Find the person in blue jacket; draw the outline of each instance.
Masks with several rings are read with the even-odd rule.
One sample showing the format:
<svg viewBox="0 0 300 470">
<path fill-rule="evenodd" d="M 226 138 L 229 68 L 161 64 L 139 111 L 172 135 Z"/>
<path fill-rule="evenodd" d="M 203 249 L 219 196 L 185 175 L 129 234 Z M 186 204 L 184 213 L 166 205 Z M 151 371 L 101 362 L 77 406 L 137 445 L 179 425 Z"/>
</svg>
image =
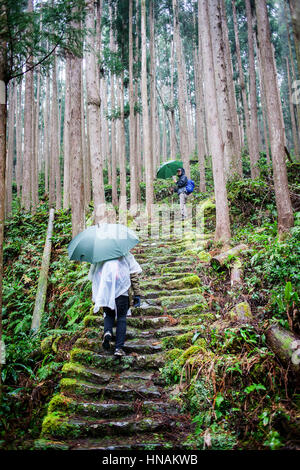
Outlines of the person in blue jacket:
<svg viewBox="0 0 300 470">
<path fill-rule="evenodd" d="M 179 199 L 181 212 L 182 220 L 186 219 L 187 214 L 186 209 L 186 202 L 187 198 L 186 187 L 188 180 L 187 175 L 186 177 L 184 168 L 179 168 L 177 171 L 177 182 L 176 180 L 176 176 L 173 177 L 174 181 L 176 182 L 176 186 L 174 188 L 174 193 L 175 191 L 179 195 Z"/>
</svg>

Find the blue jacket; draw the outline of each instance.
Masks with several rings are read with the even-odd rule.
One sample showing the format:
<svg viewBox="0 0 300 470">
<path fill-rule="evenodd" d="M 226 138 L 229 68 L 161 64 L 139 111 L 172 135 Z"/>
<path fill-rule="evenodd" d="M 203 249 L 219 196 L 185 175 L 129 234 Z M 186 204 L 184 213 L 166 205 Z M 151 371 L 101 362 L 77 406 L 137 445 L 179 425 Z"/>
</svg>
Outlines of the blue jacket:
<svg viewBox="0 0 300 470">
<path fill-rule="evenodd" d="M 181 170 L 181 175 L 177 181 L 175 186 L 174 189 L 177 193 L 178 195 L 185 191 L 185 188 L 187 184 L 188 180 L 187 176 L 185 175 L 185 171 L 182 167 Z"/>
</svg>

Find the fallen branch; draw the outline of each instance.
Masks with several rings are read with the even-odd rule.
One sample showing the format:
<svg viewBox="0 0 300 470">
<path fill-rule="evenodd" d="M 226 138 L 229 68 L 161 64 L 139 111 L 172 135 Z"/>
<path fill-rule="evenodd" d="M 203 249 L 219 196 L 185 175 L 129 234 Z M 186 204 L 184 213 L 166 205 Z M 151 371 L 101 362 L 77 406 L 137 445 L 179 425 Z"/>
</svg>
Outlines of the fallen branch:
<svg viewBox="0 0 300 470">
<path fill-rule="evenodd" d="M 52 207 L 50 210 L 49 217 L 47 233 L 46 238 L 43 255 L 39 278 L 34 310 L 32 319 L 31 330 L 36 333 L 40 327 L 41 318 L 44 311 L 45 303 L 46 299 L 47 285 L 47 281 L 50 261 L 51 249 L 51 240 L 53 229 L 54 214 L 54 210 Z"/>
<path fill-rule="evenodd" d="M 248 249 L 248 246 L 244 244 L 240 244 L 232 248 L 213 257 L 212 257 L 211 261 L 211 265 L 212 265 L 214 269 L 218 269 L 223 266 L 226 265 L 227 261 L 229 261 L 231 257 L 237 256 L 244 251 Z"/>
<path fill-rule="evenodd" d="M 300 338 L 291 332 L 279 326 L 273 326 L 266 331 L 266 337 L 267 343 L 272 350 L 280 360 L 294 372 L 299 373 L 300 369 Z"/>
</svg>

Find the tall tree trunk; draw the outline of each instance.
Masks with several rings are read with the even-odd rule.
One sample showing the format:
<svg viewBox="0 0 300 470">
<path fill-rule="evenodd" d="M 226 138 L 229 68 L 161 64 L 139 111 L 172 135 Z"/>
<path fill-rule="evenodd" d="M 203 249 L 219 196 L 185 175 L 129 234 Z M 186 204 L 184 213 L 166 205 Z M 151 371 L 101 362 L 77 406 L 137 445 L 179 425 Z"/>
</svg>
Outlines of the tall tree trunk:
<svg viewBox="0 0 300 470">
<path fill-rule="evenodd" d="M 225 178 L 224 171 L 224 149 L 218 115 L 218 109 L 216 92 L 215 77 L 212 48 L 208 10 L 208 4 L 207 0 L 198 0 L 199 4 L 200 27 L 201 35 L 201 40 L 203 59 L 203 71 L 205 94 L 205 105 L 206 112 L 208 137 L 212 154 L 214 186 L 216 205 L 216 227 L 215 236 L 216 240 L 225 242 L 230 239 L 230 230 L 229 213 Z M 214 2 L 216 12 L 217 6 L 217 0 L 209 0 Z"/>
<path fill-rule="evenodd" d="M 289 2 L 290 10 L 291 14 L 293 31 L 294 35 L 294 39 L 296 55 L 298 68 L 298 75 L 300 78 L 300 4 L 298 0 L 288 0 Z"/>
<path fill-rule="evenodd" d="M 221 5 L 222 27 L 223 32 L 224 52 L 225 59 L 226 65 L 226 70 L 228 90 L 228 96 L 230 107 L 230 111 L 232 123 L 232 127 L 234 147 L 234 152 L 230 166 L 232 172 L 237 174 L 241 177 L 243 177 L 242 161 L 241 154 L 241 144 L 239 128 L 239 124 L 237 112 L 237 106 L 235 94 L 235 87 L 233 77 L 233 70 L 231 56 L 231 52 L 228 33 L 227 18 L 224 0 L 221 0 Z"/>
<path fill-rule="evenodd" d="M 261 104 L 263 121 L 264 133 L 264 137 L 266 156 L 267 163 L 269 164 L 271 163 L 269 145 L 268 131 L 267 114 L 266 107 L 265 94 L 264 85 L 262 77 L 260 70 L 261 70 L 261 65 L 259 48 L 257 46 L 256 37 L 254 37 L 255 41 L 255 46 L 257 51 L 258 63 L 259 67 L 258 68 L 259 80 L 260 84 Z"/>
<path fill-rule="evenodd" d="M 82 142 L 82 125 L 81 120 L 82 116 L 81 111 L 81 89 L 82 91 L 81 80 L 82 76 L 81 71 L 81 64 L 82 58 L 70 53 L 70 92 L 71 96 L 70 103 L 70 181 L 70 198 L 72 213 L 72 236 L 75 236 L 85 228 L 84 186 L 83 171 Z M 80 26 L 76 22 L 75 27 L 79 28 Z"/>
<path fill-rule="evenodd" d="M 171 159 L 175 159 L 178 149 L 176 138 L 175 120 L 174 97 L 174 42 L 173 40 L 171 46 L 170 77 L 170 151 Z"/>
<path fill-rule="evenodd" d="M 49 195 L 49 181 L 50 159 L 50 121 L 51 123 L 50 114 L 50 75 L 48 74 L 46 78 L 46 94 L 44 118 L 44 133 L 45 151 L 44 149 L 45 157 L 44 155 L 45 161 L 45 193 Z"/>
<path fill-rule="evenodd" d="M 213 50 L 215 76 L 216 87 L 218 91 L 217 97 L 218 103 L 219 118 L 220 122 L 224 147 L 224 165 L 225 177 L 228 178 L 231 173 L 230 165 L 235 151 L 234 146 L 231 115 L 228 94 L 226 67 L 223 44 L 222 20 L 220 2 L 208 2 L 209 8 L 211 39 L 214 45 Z"/>
<path fill-rule="evenodd" d="M 290 115 L 291 119 L 292 131 L 293 140 L 294 152 L 296 156 L 296 159 L 299 160 L 299 145 L 297 131 L 295 116 L 294 111 L 294 107 L 292 99 L 292 89 L 291 82 L 289 64 L 289 60 L 287 56 L 286 58 L 287 76 L 288 80 L 289 100 Z"/>
<path fill-rule="evenodd" d="M 180 40 L 180 31 L 178 9 L 178 5 L 177 0 L 172 0 L 173 7 L 174 23 L 174 39 L 176 50 L 177 67 L 178 75 L 178 102 L 179 108 L 180 130 L 180 146 L 181 156 L 186 173 L 189 178 L 190 176 L 190 168 L 189 145 L 187 122 L 187 104 L 185 100 L 184 85 L 184 76 L 182 56 L 182 50 Z"/>
<path fill-rule="evenodd" d="M 125 216 L 127 209 L 126 181 L 126 163 L 125 140 L 125 130 L 124 107 L 124 86 L 123 82 L 124 78 L 124 74 L 122 73 L 119 79 L 119 103 L 120 111 L 119 134 L 120 140 L 119 151 L 119 156 L 120 178 L 120 202 L 119 206 L 121 210 L 123 218 Z M 126 224 L 126 219 L 124 221 Z"/>
<path fill-rule="evenodd" d="M 18 93 L 16 111 L 17 109 L 16 124 L 16 158 L 17 156 L 16 165 L 16 179 L 17 191 L 17 195 L 19 198 L 21 194 L 22 174 L 22 118 L 22 79 L 18 86 Z"/>
<path fill-rule="evenodd" d="M 90 152 L 91 166 L 92 186 L 94 206 L 94 224 L 98 223 L 103 217 L 103 210 L 105 202 L 104 186 L 103 181 L 103 162 L 101 153 L 100 118 L 100 93 L 95 52 L 94 27 L 94 19 L 95 15 L 94 6 L 94 0 L 87 0 L 87 7 L 86 26 L 89 33 L 87 36 L 87 43 L 90 49 L 86 57 L 86 73 L 87 95 L 88 119 L 88 128 L 89 134 L 88 139 Z"/>
<path fill-rule="evenodd" d="M 250 0 L 245 0 L 246 4 L 246 8 L 248 31 L 248 43 L 249 65 L 249 76 L 250 98 L 250 108 L 251 114 L 250 125 L 250 129 L 252 141 L 253 161 L 254 166 L 253 175 L 259 176 L 259 170 L 256 165 L 259 159 L 259 131 L 258 127 L 257 104 L 256 81 L 255 63 L 254 56 L 253 34 L 252 19 L 251 5 Z"/>
<path fill-rule="evenodd" d="M 236 51 L 238 65 L 241 90 L 242 99 L 245 122 L 247 141 L 250 160 L 251 177 L 255 178 L 260 175 L 257 166 L 258 156 L 255 152 L 253 146 L 250 124 L 250 120 L 248 104 L 245 82 L 244 75 L 241 58 L 240 47 L 237 18 L 235 2 L 236 1 L 232 0 L 233 18 L 235 35 Z"/>
<path fill-rule="evenodd" d="M 130 205 L 131 211 L 135 212 L 137 204 L 137 160 L 135 140 L 135 122 L 136 120 L 134 112 L 134 88 L 133 65 L 133 33 L 132 29 L 133 11 L 133 0 L 129 0 L 129 107 L 130 111 L 129 120 L 129 140 L 130 162 Z"/>
<path fill-rule="evenodd" d="M 3 244 L 4 234 L 5 212 L 5 184 L 6 162 L 6 126 L 7 112 L 6 79 L 6 71 L 7 67 L 6 60 L 6 44 L 0 36 L 0 348 L 2 345 L 2 313 L 3 297 L 2 293 L 3 275 Z M 0 400 L 2 397 L 2 361 L 0 361 Z M 1 10 L 5 9 L 2 5 Z"/>
<path fill-rule="evenodd" d="M 117 160 L 116 153 L 116 123 L 114 118 L 112 118 L 111 123 L 111 161 L 112 183 L 112 203 L 114 206 L 118 206 L 117 181 L 117 165 L 116 158 Z M 114 113 L 115 109 L 115 76 L 112 71 L 110 76 L 111 106 L 111 113 Z M 113 22 L 113 14 L 112 7 L 110 7 L 110 19 L 111 23 L 110 30 L 110 50 L 115 53 L 115 43 L 113 33 L 112 20 Z"/>
<path fill-rule="evenodd" d="M 66 209 L 69 207 L 70 203 L 70 97 L 70 56 L 68 52 L 66 52 L 65 78 L 65 100 L 64 121 L 63 144 L 64 165 L 63 184 L 63 208 Z"/>
<path fill-rule="evenodd" d="M 143 153 L 145 169 L 146 189 L 146 206 L 148 217 L 151 217 L 152 205 L 154 201 L 153 180 L 153 161 L 151 153 L 151 147 L 149 128 L 149 115 L 148 102 L 147 79 L 147 47 L 146 24 L 146 7 L 145 0 L 141 0 L 141 29 L 142 51 L 142 59 L 141 82 L 142 105 L 143 127 Z"/>
<path fill-rule="evenodd" d="M 284 138 L 280 115 L 280 108 L 279 97 L 277 91 L 277 80 L 272 53 L 272 47 L 270 37 L 270 29 L 266 3 L 265 0 L 255 0 L 258 29 L 258 37 L 261 59 L 261 70 L 264 83 L 268 118 L 271 150 L 273 166 L 273 173 L 276 201 L 278 216 L 278 228 L 279 232 L 283 232 L 293 226 L 294 220 L 288 186 L 287 175 L 285 161 Z"/>
<path fill-rule="evenodd" d="M 156 112 L 157 114 L 156 105 L 156 66 L 155 62 L 156 58 L 155 56 L 154 31 L 154 4 L 153 0 L 149 0 L 149 14 L 150 36 L 149 40 L 150 56 L 150 130 L 150 136 L 152 152 L 153 166 L 153 176 L 155 177 L 158 164 L 157 145 L 156 120 Z"/>
<path fill-rule="evenodd" d="M 15 115 L 15 98 L 17 87 L 16 81 L 11 81 L 9 89 L 9 94 L 8 121 L 8 140 L 7 144 L 6 167 L 6 180 L 5 184 L 6 188 L 6 206 L 5 210 L 6 216 L 10 215 L 12 208 L 12 190 L 13 168 L 14 146 Z"/>
<path fill-rule="evenodd" d="M 32 143 L 33 141 L 33 137 L 32 133 L 33 129 L 32 121 L 33 117 L 33 70 L 28 70 L 32 64 L 33 58 L 30 54 L 28 61 L 27 72 L 25 76 L 25 94 L 24 117 L 24 142 L 23 165 L 22 201 L 22 205 L 25 211 L 29 212 L 31 208 L 31 166 L 33 151 Z M 29 13 L 33 11 L 33 0 L 28 0 L 28 6 L 27 10 Z"/>
<path fill-rule="evenodd" d="M 51 108 L 51 141 L 50 148 L 51 146 L 50 159 L 50 172 L 49 195 L 49 207 L 53 207 L 58 205 L 58 201 L 60 186 L 60 182 L 57 177 L 57 166 L 59 170 L 59 159 L 58 136 L 58 110 L 57 87 L 57 79 L 56 62 L 56 58 L 54 55 L 54 60 L 52 72 L 52 85 Z"/>
<path fill-rule="evenodd" d="M 35 209 L 38 204 L 39 198 L 39 170 L 38 166 L 39 150 L 39 130 L 40 108 L 40 96 L 41 80 L 40 67 L 37 67 L 37 97 L 35 107 L 34 131 L 34 158 L 33 160 L 34 164 L 34 168 L 32 174 L 33 178 L 32 191 L 33 206 Z"/>
<path fill-rule="evenodd" d="M 203 130 L 204 126 L 203 117 L 203 107 L 201 102 L 203 93 L 202 92 L 203 87 L 202 78 L 203 74 L 202 67 L 202 55 L 199 51 L 199 46 L 197 51 L 196 47 L 194 50 L 195 78 L 196 111 L 197 137 L 197 146 L 199 167 L 200 177 L 200 192 L 206 192 L 205 163 L 205 149 L 204 134 Z"/>
</svg>

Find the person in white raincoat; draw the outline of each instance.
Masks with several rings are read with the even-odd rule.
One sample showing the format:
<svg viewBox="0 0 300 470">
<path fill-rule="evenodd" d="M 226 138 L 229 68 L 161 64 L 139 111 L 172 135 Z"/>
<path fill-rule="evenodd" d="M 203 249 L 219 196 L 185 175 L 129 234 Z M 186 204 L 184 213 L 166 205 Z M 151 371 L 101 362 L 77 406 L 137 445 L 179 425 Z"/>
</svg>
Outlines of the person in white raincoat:
<svg viewBox="0 0 300 470">
<path fill-rule="evenodd" d="M 109 350 L 112 337 L 112 330 L 117 316 L 115 356 L 121 356 L 126 354 L 123 349 L 126 335 L 126 319 L 127 313 L 131 305 L 136 307 L 140 305 L 140 296 L 141 294 L 139 285 L 138 274 L 143 271 L 132 254 L 128 254 L 117 259 L 97 263 L 91 266 L 88 277 L 92 282 L 92 299 L 94 303 L 94 313 L 97 313 L 102 306 L 104 313 L 104 331 L 102 344 L 104 349 Z M 132 290 L 133 292 L 133 301 L 132 298 Z"/>
</svg>

